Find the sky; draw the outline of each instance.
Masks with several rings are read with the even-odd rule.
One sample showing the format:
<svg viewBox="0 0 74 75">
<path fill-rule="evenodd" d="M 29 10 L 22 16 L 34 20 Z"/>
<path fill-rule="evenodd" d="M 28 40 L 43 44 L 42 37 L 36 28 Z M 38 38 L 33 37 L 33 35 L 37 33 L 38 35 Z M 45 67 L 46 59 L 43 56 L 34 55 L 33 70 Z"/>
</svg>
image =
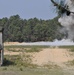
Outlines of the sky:
<svg viewBox="0 0 74 75">
<path fill-rule="evenodd" d="M 18 14 L 21 18 L 26 19 L 34 18 L 35 17 L 39 19 L 43 19 L 46 20 L 54 18 L 56 15 L 56 13 L 50 0 L 0 0 L 0 18 L 7 17 L 9 18 L 10 16 L 17 15 Z"/>
</svg>

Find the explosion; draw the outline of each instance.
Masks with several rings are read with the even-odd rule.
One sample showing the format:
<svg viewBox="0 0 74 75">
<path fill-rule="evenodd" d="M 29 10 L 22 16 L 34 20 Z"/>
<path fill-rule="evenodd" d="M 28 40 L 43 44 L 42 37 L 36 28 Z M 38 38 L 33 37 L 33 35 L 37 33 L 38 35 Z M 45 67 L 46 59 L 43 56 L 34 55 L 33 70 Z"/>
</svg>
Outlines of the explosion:
<svg viewBox="0 0 74 75">
<path fill-rule="evenodd" d="M 65 1 L 61 0 L 59 1 L 63 1 L 63 5 L 57 3 L 53 0 L 51 0 L 53 4 L 57 7 L 60 7 L 57 9 L 61 11 L 61 16 L 58 20 L 63 27 L 64 27 L 65 31 L 67 31 L 68 37 L 67 38 L 74 41 L 74 0 L 63 0 Z"/>
</svg>

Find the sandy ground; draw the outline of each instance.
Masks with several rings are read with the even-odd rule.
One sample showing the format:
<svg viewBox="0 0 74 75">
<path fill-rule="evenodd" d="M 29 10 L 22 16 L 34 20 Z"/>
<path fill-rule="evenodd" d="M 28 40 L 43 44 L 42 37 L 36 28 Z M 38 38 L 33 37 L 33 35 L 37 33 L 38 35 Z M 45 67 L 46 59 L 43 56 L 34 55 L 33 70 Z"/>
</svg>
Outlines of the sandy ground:
<svg viewBox="0 0 74 75">
<path fill-rule="evenodd" d="M 64 65 L 65 67 L 64 63 L 70 61 L 74 60 L 74 55 L 73 57 L 72 53 L 65 49 L 57 48 L 45 48 L 47 49 L 42 49 L 44 50 L 38 53 L 36 53 L 34 54 L 33 63 L 35 64 L 42 65 L 47 64 L 51 62 L 58 65 L 63 67 Z"/>
<path fill-rule="evenodd" d="M 6 42 L 5 41 L 4 46 L 15 45 L 19 45 L 21 43 L 17 42 Z"/>
<path fill-rule="evenodd" d="M 51 63 L 50 62 L 58 65 L 62 67 L 66 67 L 65 66 L 64 62 L 65 64 L 66 62 L 74 60 L 74 54 L 68 50 L 66 49 L 60 48 L 56 47 L 58 48 L 45 48 L 41 51 L 40 52 L 32 53 L 33 58 L 32 59 L 32 63 L 35 64 L 42 66 L 43 65 Z M 4 54 L 7 55 L 18 55 L 22 53 L 18 52 L 11 52 L 5 51 Z M 19 44 L 17 42 L 15 43 L 9 43 L 6 45 L 11 44 L 9 45 L 15 44 Z"/>
</svg>

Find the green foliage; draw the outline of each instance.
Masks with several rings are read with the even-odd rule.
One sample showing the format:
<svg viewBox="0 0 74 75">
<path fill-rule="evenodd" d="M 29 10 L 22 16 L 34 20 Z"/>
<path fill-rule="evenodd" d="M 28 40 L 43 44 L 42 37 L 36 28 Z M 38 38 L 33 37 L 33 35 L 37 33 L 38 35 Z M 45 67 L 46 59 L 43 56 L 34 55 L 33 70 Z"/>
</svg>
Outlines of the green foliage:
<svg viewBox="0 0 74 75">
<path fill-rule="evenodd" d="M 68 51 L 73 52 L 74 52 L 74 48 L 73 48 Z"/>
<path fill-rule="evenodd" d="M 59 46 L 59 48 L 64 48 L 72 50 L 71 49 L 73 50 L 74 48 L 74 46 Z"/>
<path fill-rule="evenodd" d="M 20 68 L 20 71 L 23 71 L 23 68 Z"/>
<path fill-rule="evenodd" d="M 3 67 L 3 70 L 7 70 L 6 66 L 4 69 Z"/>
<path fill-rule="evenodd" d="M 70 61 L 67 61 L 69 62 L 65 63 L 67 66 L 73 66 L 74 68 L 74 60 Z"/>
<path fill-rule="evenodd" d="M 27 67 L 34 68 L 38 66 L 31 63 L 31 56 L 29 55 L 22 54 L 24 55 L 5 55 L 3 66 L 13 66 L 22 67 L 20 66 Z M 24 71 L 22 70 L 24 69 L 20 68 L 21 71 Z M 5 68 L 4 70 L 6 70 Z"/>
<path fill-rule="evenodd" d="M 4 18 L 0 19 L 0 25 L 4 27 L 4 41 L 9 41 L 14 42 L 18 41 L 19 42 L 29 42 L 44 41 L 53 41 L 55 38 L 60 39 L 63 37 L 59 32 L 58 28 L 60 28 L 61 27 L 59 23 L 58 22 L 58 18 L 60 17 L 57 17 L 51 20 L 44 20 L 40 19 L 40 20 L 36 18 L 32 18 L 27 20 L 25 19 L 21 19 L 19 15 L 14 15 L 9 18 Z"/>
<path fill-rule="evenodd" d="M 28 50 L 25 50 L 25 52 L 40 52 L 42 50 L 36 47 L 34 47 Z"/>
</svg>

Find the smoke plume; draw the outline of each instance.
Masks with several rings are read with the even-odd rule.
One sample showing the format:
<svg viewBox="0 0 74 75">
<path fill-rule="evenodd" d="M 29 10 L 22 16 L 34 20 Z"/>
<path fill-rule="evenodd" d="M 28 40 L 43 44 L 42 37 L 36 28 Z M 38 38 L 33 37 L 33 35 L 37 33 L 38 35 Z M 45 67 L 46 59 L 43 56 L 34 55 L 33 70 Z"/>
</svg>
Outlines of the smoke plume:
<svg viewBox="0 0 74 75">
<path fill-rule="evenodd" d="M 70 13 L 70 15 L 68 15 L 65 13 L 58 19 L 60 20 L 58 20 L 65 29 L 67 31 L 68 35 L 68 39 L 70 39 L 74 41 L 74 13 Z M 71 12 L 74 12 L 74 0 L 66 0 L 66 4 Z"/>
</svg>

